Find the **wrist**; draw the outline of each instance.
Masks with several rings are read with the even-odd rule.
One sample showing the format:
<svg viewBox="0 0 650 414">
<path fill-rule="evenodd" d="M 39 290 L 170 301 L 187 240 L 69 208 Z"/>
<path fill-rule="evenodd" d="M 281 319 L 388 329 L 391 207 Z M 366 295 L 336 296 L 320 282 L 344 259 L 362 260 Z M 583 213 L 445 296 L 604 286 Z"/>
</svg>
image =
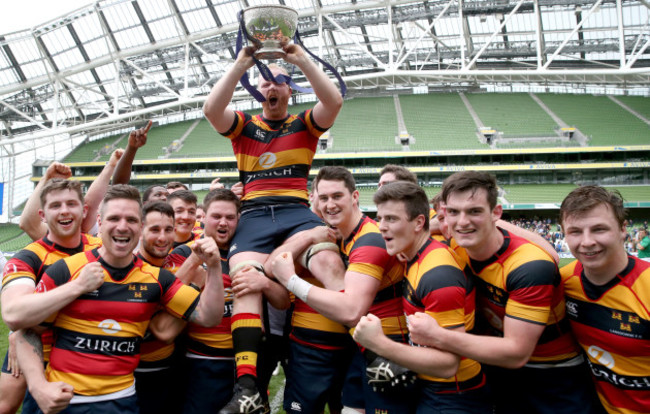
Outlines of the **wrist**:
<svg viewBox="0 0 650 414">
<path fill-rule="evenodd" d="M 289 278 L 287 285 L 287 289 L 291 292 L 298 298 L 304 302 L 307 302 L 307 298 L 309 291 L 313 286 L 312 284 L 304 280 L 295 274 Z"/>
</svg>

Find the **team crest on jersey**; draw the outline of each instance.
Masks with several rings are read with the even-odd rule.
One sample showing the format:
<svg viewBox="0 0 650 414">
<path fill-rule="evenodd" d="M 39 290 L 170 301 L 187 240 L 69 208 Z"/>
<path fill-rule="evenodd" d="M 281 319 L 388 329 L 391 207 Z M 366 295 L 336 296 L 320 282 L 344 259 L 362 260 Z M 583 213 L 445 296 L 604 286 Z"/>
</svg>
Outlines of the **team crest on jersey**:
<svg viewBox="0 0 650 414">
<path fill-rule="evenodd" d="M 277 156 L 274 153 L 270 152 L 266 152 L 262 154 L 261 154 L 258 160 L 259 166 L 265 169 L 268 169 L 274 166 L 277 160 Z"/>
<path fill-rule="evenodd" d="M 112 319 L 105 319 L 98 324 L 98 327 L 104 331 L 106 333 L 110 334 L 114 334 L 120 331 L 121 331 L 121 327 L 118 322 Z"/>
</svg>

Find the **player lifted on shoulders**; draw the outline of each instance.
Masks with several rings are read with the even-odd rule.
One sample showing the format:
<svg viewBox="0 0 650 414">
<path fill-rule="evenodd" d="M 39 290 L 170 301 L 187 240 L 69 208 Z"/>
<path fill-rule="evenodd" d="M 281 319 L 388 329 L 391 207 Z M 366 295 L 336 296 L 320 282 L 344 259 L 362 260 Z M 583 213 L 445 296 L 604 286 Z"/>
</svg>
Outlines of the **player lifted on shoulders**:
<svg viewBox="0 0 650 414">
<path fill-rule="evenodd" d="M 243 49 L 230 69 L 214 86 L 204 105 L 205 116 L 219 133 L 231 140 L 244 190 L 240 223 L 230 247 L 229 257 L 231 274 L 236 273 L 242 266 L 251 265 L 261 271 L 265 270 L 264 264 L 271 252 L 289 238 L 323 223 L 309 210 L 307 184 L 308 176 L 319 138 L 334 122 L 343 102 L 341 94 L 329 79 L 298 45 L 291 44 L 284 46 L 286 62 L 298 66 L 312 86 L 319 101 L 313 108 L 295 115 L 287 113 L 292 91 L 288 84 L 259 79 L 258 88 L 266 100 L 262 103 L 263 114 L 254 116 L 228 108 L 239 79 L 254 63 L 251 55 L 255 49 L 251 47 Z M 262 333 L 260 316 L 261 310 L 261 295 L 257 293 L 235 298 L 233 315 L 239 322 L 233 325 L 233 340 L 236 358 L 238 382 L 233 399 L 221 413 L 240 412 L 238 400 L 256 398 L 258 393 L 255 384 L 258 347 Z M 338 273 L 330 270 L 337 263 L 338 252 L 323 250 L 312 259 L 314 275 L 329 288 L 340 289 L 343 281 L 330 281 L 331 274 L 342 274 L 342 264 L 338 261 Z M 275 76 L 287 72 L 278 66 L 270 66 L 270 70 Z"/>
</svg>

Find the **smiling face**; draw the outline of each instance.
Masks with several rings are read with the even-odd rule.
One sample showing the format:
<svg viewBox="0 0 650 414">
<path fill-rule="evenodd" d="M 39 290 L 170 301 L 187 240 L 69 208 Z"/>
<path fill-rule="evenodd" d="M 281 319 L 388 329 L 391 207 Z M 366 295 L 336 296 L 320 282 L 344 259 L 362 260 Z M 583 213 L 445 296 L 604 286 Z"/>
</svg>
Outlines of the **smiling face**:
<svg viewBox="0 0 650 414">
<path fill-rule="evenodd" d="M 426 219 L 424 216 L 420 215 L 409 221 L 409 216 L 404 202 L 391 200 L 377 205 L 377 219 L 380 231 L 385 241 L 387 252 L 391 255 L 402 253 L 410 260 L 415 256 L 421 246 L 418 242 L 423 232 L 423 224 Z"/>
<path fill-rule="evenodd" d="M 234 235 L 238 223 L 239 217 L 236 205 L 229 201 L 217 200 L 210 203 L 206 212 L 204 233 L 206 236 L 214 238 L 219 248 L 224 249 L 228 247 L 231 240 Z"/>
<path fill-rule="evenodd" d="M 491 242 L 499 232 L 495 224 L 500 217 L 503 209 L 499 204 L 492 210 L 487 198 L 487 190 L 479 188 L 462 192 L 452 192 L 448 197 L 445 204 L 446 215 L 444 219 L 448 226 L 451 235 L 461 247 L 465 248 L 472 258 L 482 259 L 486 252 L 500 246 L 493 246 Z"/>
<path fill-rule="evenodd" d="M 80 230 L 82 221 L 86 215 L 87 207 L 85 207 L 76 192 L 68 189 L 57 191 L 51 191 L 46 195 L 44 207 L 38 211 L 42 220 L 46 222 L 49 231 L 48 238 L 53 242 L 66 247 L 76 247 L 80 242 Z"/>
<path fill-rule="evenodd" d="M 288 106 L 292 91 L 288 84 L 284 83 L 279 84 L 265 80 L 261 75 L 258 80 L 258 89 L 260 92 L 266 99 L 262 104 L 264 118 L 271 120 L 282 120 L 288 116 Z M 270 69 L 274 76 L 281 74 L 285 74 L 287 73 L 278 67 L 271 67 Z"/>
<path fill-rule="evenodd" d="M 133 200 L 116 198 L 105 202 L 102 208 L 100 223 L 100 233 L 102 241 L 102 246 L 100 249 L 100 254 L 108 264 L 120 268 L 127 266 L 133 259 L 133 252 L 138 243 L 142 229 L 141 212 L 139 203 Z"/>
<path fill-rule="evenodd" d="M 179 198 L 173 198 L 170 202 L 175 214 L 175 242 L 183 242 L 188 240 L 191 236 L 196 220 L 196 203 L 187 202 Z"/>
<path fill-rule="evenodd" d="M 356 190 L 351 193 L 343 181 L 322 179 L 318 181 L 318 204 L 322 217 L 327 224 L 340 232 L 342 237 L 346 237 L 346 233 L 351 230 L 356 223 L 356 219 L 358 210 L 357 206 L 359 194 Z"/>
<path fill-rule="evenodd" d="M 171 217 L 158 211 L 151 211 L 146 215 L 142 232 L 142 239 L 140 247 L 140 252 L 153 264 L 162 264 L 163 259 L 168 255 L 172 247 L 174 239 L 174 219 Z"/>
<path fill-rule="evenodd" d="M 625 228 L 620 226 L 609 206 L 605 204 L 601 204 L 583 214 L 567 216 L 563 218 L 563 229 L 565 233 L 565 239 L 571 252 L 583 265 L 586 276 L 596 284 L 603 284 L 614 278 L 618 272 L 624 269 L 628 261 L 624 246 L 626 234 Z"/>
</svg>

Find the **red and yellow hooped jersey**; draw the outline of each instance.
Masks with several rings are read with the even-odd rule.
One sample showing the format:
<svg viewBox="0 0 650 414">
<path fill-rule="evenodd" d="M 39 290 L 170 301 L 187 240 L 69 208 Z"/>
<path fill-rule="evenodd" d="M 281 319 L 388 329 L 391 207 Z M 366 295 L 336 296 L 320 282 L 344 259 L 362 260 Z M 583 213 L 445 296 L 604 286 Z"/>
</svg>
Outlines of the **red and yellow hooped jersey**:
<svg viewBox="0 0 650 414">
<path fill-rule="evenodd" d="M 477 307 L 495 335 L 503 335 L 503 321 L 505 316 L 546 326 L 527 365 L 552 365 L 575 358 L 579 353 L 579 349 L 571 335 L 568 319 L 566 317 L 564 295 L 558 269 L 553 259 L 542 249 L 525 239 L 511 234 L 505 230 L 499 229 L 504 234 L 504 242 L 494 256 L 484 261 L 471 260 L 463 248 L 457 247 L 455 251 L 464 263 L 464 272 L 473 278 L 477 292 Z"/>
<path fill-rule="evenodd" d="M 153 314 L 160 305 L 173 315 L 187 319 L 198 303 L 198 291 L 184 285 L 168 271 L 150 265 L 134 257 L 133 263 L 126 268 L 116 269 L 104 262 L 96 249 L 66 258 L 52 265 L 43 276 L 37 287 L 37 293 L 53 289 L 78 277 L 83 267 L 90 262 L 99 261 L 104 269 L 104 284 L 98 289 L 81 296 L 56 313 L 50 316 L 46 322 L 54 329 L 54 342 L 46 374 L 48 382 L 63 381 L 73 386 L 77 395 L 94 396 L 113 393 L 129 388 L 134 383 L 133 372 L 138 364 L 140 352 L 140 344 Z"/>
<path fill-rule="evenodd" d="M 574 336 L 586 354 L 601 402 L 609 413 L 637 414 L 650 412 L 650 263 L 629 256 L 627 267 L 610 282 L 602 286 L 593 285 L 585 276 L 582 265 L 577 260 L 563 267 L 561 271 L 566 299 L 567 313 Z"/>
<path fill-rule="evenodd" d="M 235 121 L 229 131 L 222 134 L 231 140 L 240 176 L 240 180 L 244 185 L 244 195 L 241 200 L 245 206 L 265 204 L 300 202 L 308 203 L 307 181 L 312 162 L 317 146 L 319 137 L 327 130 L 318 127 L 313 119 L 312 110 L 308 110 L 296 115 L 290 115 L 283 121 L 271 121 L 264 119 L 262 115 L 252 116 L 244 112 L 236 111 Z"/>
<path fill-rule="evenodd" d="M 463 272 L 453 251 L 447 246 L 433 239 L 429 239 L 420 249 L 415 257 L 407 264 L 403 303 L 404 312 L 407 316 L 419 312 L 425 312 L 438 321 L 440 326 L 450 329 L 464 327 L 466 331 L 470 331 L 474 328 L 475 305 L 475 293 L 473 283 Z M 473 388 L 482 382 L 481 364 L 476 361 L 462 357 L 456 376 L 449 378 L 441 378 L 420 374 L 420 378 L 429 381 L 448 384 L 451 390 L 461 391 Z"/>
</svg>

